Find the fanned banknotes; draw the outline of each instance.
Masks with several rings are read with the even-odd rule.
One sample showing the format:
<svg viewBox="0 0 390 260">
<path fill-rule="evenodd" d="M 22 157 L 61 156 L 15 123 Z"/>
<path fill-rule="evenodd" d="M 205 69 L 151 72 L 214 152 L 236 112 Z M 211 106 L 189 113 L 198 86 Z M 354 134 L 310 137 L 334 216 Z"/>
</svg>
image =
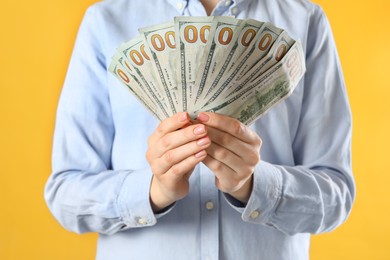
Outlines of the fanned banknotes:
<svg viewBox="0 0 390 260">
<path fill-rule="evenodd" d="M 178 112 L 187 111 L 193 117 L 201 111 L 210 111 L 234 117 L 243 123 L 249 125 L 278 103 L 287 98 L 293 91 L 305 72 L 305 60 L 300 42 L 291 38 L 286 31 L 268 22 L 262 22 L 251 19 L 242 20 L 231 17 L 218 16 L 214 17 L 176 17 L 170 22 L 139 29 L 140 34 L 128 42 L 122 44 L 113 57 L 109 69 L 153 115 L 162 120 Z"/>
</svg>

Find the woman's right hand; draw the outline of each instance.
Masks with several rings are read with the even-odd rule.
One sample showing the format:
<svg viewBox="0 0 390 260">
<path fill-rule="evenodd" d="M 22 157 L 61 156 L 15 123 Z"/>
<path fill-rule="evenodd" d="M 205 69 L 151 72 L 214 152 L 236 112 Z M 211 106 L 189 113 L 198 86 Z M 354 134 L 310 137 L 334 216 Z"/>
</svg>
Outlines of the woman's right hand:
<svg viewBox="0 0 390 260">
<path fill-rule="evenodd" d="M 148 149 L 146 153 L 146 158 L 151 167 L 153 174 L 150 191 L 150 197 L 152 209 L 156 212 L 185 197 L 189 191 L 189 178 L 195 166 L 205 158 L 207 154 L 205 150 L 212 143 L 207 135 L 205 124 L 191 124 L 189 115 L 185 111 L 174 115 L 162 121 L 156 129 L 148 139 Z"/>
</svg>

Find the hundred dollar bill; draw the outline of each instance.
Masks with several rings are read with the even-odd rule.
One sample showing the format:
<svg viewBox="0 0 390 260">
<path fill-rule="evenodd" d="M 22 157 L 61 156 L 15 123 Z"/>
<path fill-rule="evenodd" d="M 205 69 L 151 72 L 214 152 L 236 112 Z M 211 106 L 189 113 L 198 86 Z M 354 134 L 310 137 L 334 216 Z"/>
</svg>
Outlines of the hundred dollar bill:
<svg viewBox="0 0 390 260">
<path fill-rule="evenodd" d="M 141 80 L 127 60 L 123 57 L 122 53 L 118 52 L 112 57 L 112 62 L 115 60 L 119 67 L 125 69 L 122 71 L 124 71 L 128 74 L 137 82 L 140 87 L 141 88 L 135 88 L 139 95 L 143 96 L 145 99 L 155 104 L 155 102 L 151 94 L 147 88 L 143 85 L 142 80 Z"/>
<path fill-rule="evenodd" d="M 206 85 L 207 80 L 212 76 L 215 70 L 221 66 L 220 64 L 223 64 L 228 57 L 226 54 L 236 41 L 242 28 L 240 25 L 243 21 L 232 17 L 215 17 L 212 24 L 210 31 L 211 36 L 208 41 L 202 58 L 199 64 L 200 72 L 197 77 L 196 84 L 196 94 L 193 105 L 195 105 L 202 94 Z"/>
<path fill-rule="evenodd" d="M 264 30 L 262 29 L 266 28 L 264 22 L 256 21 L 258 20 L 249 19 L 245 21 L 243 28 L 237 41 L 237 48 L 234 53 L 230 62 L 227 67 L 227 72 L 230 72 L 237 62 L 241 60 L 241 57 L 245 57 L 247 55 L 243 56 L 243 55 L 246 51 L 249 48 L 253 48 L 254 45 L 256 41 Z"/>
<path fill-rule="evenodd" d="M 161 121 L 164 117 L 160 110 L 158 108 L 156 104 L 144 93 L 142 83 L 138 80 L 136 76 L 128 72 L 128 71 L 121 63 L 123 57 L 116 57 L 119 55 L 115 55 L 109 67 L 109 71 L 125 85 L 128 89 L 138 100 L 142 104 L 155 116 Z"/>
<path fill-rule="evenodd" d="M 217 85 L 204 101 L 203 107 L 211 103 L 224 92 L 229 92 L 230 94 L 230 89 L 235 86 L 235 82 L 243 75 L 243 71 L 248 69 L 248 67 L 252 67 L 258 61 L 262 59 L 269 51 L 275 41 L 283 30 L 274 26 L 270 23 L 264 23 L 254 38 L 251 43 L 241 56 L 240 60 L 236 62 L 233 66 L 231 66 L 228 72 L 224 74 Z"/>
<path fill-rule="evenodd" d="M 182 97 L 182 101 L 183 111 L 191 111 L 189 105 L 194 95 L 194 87 L 202 54 L 208 40 L 213 17 L 174 17 L 176 40 L 176 53 L 177 60 L 178 82 L 180 82 Z"/>
<path fill-rule="evenodd" d="M 239 66 L 239 71 L 237 75 L 236 80 L 238 80 L 244 75 L 256 64 L 268 53 L 270 49 L 273 45 L 276 40 L 283 31 L 283 29 L 277 27 L 270 23 L 265 23 L 265 25 L 254 43 L 246 52 L 243 56 L 243 58 L 240 62 L 241 66 Z M 233 67 L 232 70 L 236 70 L 238 68 Z M 246 61 L 242 64 L 243 60 Z"/>
<path fill-rule="evenodd" d="M 281 60 L 295 42 L 288 34 L 288 33 L 284 31 L 279 36 L 274 44 L 265 57 L 258 62 L 244 75 L 235 83 L 237 86 L 228 90 L 223 93 L 222 97 L 227 97 L 245 88 L 246 85 L 254 81 L 266 71 L 271 67 Z"/>
<path fill-rule="evenodd" d="M 155 101 L 166 117 L 173 115 L 173 112 L 167 104 L 166 101 L 167 99 L 165 93 L 160 86 L 160 81 L 157 75 L 153 72 L 154 70 L 153 63 L 150 58 L 150 52 L 146 47 L 142 36 L 138 35 L 133 39 L 126 43 L 122 45 L 118 51 L 122 55 L 132 68 L 141 80 L 142 84 L 144 85 L 155 100 Z"/>
<path fill-rule="evenodd" d="M 305 72 L 305 60 L 301 44 L 298 40 L 291 48 L 283 58 L 275 65 L 244 90 L 235 94 L 220 104 L 212 104 L 205 108 L 204 111 L 210 111 L 231 116 L 237 119 L 246 125 L 250 124 L 263 115 L 271 108 L 281 101 L 288 97 L 296 87 Z"/>
<path fill-rule="evenodd" d="M 224 82 L 220 88 L 205 102 L 205 106 L 213 102 L 215 103 L 219 103 L 226 99 L 229 96 L 236 92 L 245 88 L 251 81 L 264 72 L 274 64 L 280 59 L 286 52 L 280 53 L 280 50 L 288 50 L 294 42 L 288 35 L 286 32 L 282 32 L 278 37 L 275 42 L 272 43 L 272 47 L 268 49 L 267 53 L 264 54 L 262 59 L 257 62 L 248 72 L 240 77 L 233 80 Z"/>
<path fill-rule="evenodd" d="M 196 108 L 203 106 L 205 101 L 207 101 L 207 97 L 211 96 L 221 79 L 224 74 L 229 68 L 235 64 L 235 63 L 248 47 L 264 23 L 264 22 L 257 21 L 252 19 L 248 19 L 243 21 L 237 30 L 238 34 L 236 39 L 234 40 L 234 44 L 229 45 L 227 49 L 225 54 L 226 58 L 224 62 L 219 62 L 215 68 L 211 71 L 206 83 L 207 87 L 199 99 L 203 102 L 198 102 Z"/>
<path fill-rule="evenodd" d="M 176 59 L 172 59 L 171 56 L 175 54 L 176 45 L 175 42 L 175 32 L 173 21 L 167 23 L 139 29 L 139 31 L 144 37 L 144 39 L 148 46 L 156 67 L 163 88 L 167 97 L 168 105 L 173 113 L 175 113 L 181 110 L 181 97 L 176 80 Z"/>
</svg>

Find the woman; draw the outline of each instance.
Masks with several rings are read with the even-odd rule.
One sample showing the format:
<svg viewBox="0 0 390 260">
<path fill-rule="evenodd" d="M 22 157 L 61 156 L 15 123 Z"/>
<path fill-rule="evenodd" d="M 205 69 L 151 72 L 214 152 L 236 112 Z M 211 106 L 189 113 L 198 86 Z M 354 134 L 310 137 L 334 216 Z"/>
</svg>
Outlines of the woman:
<svg viewBox="0 0 390 260">
<path fill-rule="evenodd" d="M 350 158 L 351 118 L 345 87 L 333 37 L 327 19 L 319 6 L 305 0 L 262 0 L 188 1 L 168 0 L 148 1 L 126 0 L 112 0 L 97 3 L 89 8 L 81 25 L 59 104 L 54 138 L 53 159 L 53 172 L 46 185 L 45 198 L 53 214 L 64 227 L 76 233 L 99 232 L 97 259 L 308 259 L 310 234 L 330 231 L 344 222 L 350 212 L 355 194 Z M 188 114 L 182 112 L 160 122 L 144 109 L 107 70 L 116 48 L 136 35 L 139 28 L 165 22 L 182 15 L 201 16 L 232 16 L 242 19 L 250 18 L 262 21 L 268 21 L 285 30 L 295 39 L 301 39 L 305 53 L 307 72 L 291 96 L 249 127 L 245 126 L 234 119 L 213 113 L 199 113 L 197 122 L 190 122 Z"/>
</svg>

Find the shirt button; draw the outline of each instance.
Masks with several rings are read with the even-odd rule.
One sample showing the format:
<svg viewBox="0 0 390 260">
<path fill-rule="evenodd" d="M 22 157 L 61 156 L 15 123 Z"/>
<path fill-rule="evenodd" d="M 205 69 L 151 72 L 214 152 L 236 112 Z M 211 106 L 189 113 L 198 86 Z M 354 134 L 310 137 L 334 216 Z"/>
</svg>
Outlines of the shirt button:
<svg viewBox="0 0 390 260">
<path fill-rule="evenodd" d="M 210 202 L 207 202 L 205 206 L 206 206 L 207 210 L 213 210 L 214 209 L 214 205 L 213 202 L 209 201 Z"/>
<path fill-rule="evenodd" d="M 230 6 L 232 2 L 231 0 L 226 0 L 225 2 L 225 6 Z"/>
<path fill-rule="evenodd" d="M 237 7 L 233 7 L 231 10 L 231 12 L 234 16 L 235 15 L 238 13 L 238 8 Z"/>
<path fill-rule="evenodd" d="M 148 224 L 148 221 L 144 218 L 138 218 L 137 222 L 139 223 L 137 224 L 144 225 Z"/>
<path fill-rule="evenodd" d="M 177 2 L 176 7 L 180 10 L 182 10 L 184 8 L 184 4 L 181 2 Z"/>
<path fill-rule="evenodd" d="M 255 210 L 256 211 L 253 211 L 250 215 L 251 218 L 254 219 L 258 218 L 260 214 L 259 211 Z"/>
</svg>

